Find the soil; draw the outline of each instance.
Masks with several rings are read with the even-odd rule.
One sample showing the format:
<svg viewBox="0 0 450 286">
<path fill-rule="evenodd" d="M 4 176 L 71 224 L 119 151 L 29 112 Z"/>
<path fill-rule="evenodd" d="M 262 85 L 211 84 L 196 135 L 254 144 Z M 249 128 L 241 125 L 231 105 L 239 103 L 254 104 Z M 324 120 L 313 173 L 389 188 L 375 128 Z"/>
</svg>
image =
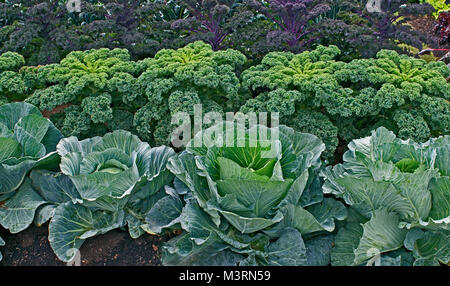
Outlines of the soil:
<svg viewBox="0 0 450 286">
<path fill-rule="evenodd" d="M 68 104 L 64 104 L 57 107 L 50 111 L 46 110 L 41 110 L 42 115 L 45 117 L 50 119 L 50 118 L 52 115 L 60 113 L 64 111 L 64 109 L 68 108 L 69 107 L 73 105 L 69 103 Z"/>
<path fill-rule="evenodd" d="M 119 230 L 114 230 L 105 234 L 87 239 L 80 249 L 81 257 L 81 266 L 161 266 L 159 250 L 163 242 L 168 240 L 169 236 L 161 236 L 143 235 L 137 239 L 132 239 L 127 232 Z M 5 240 L 6 245 L 0 248 L 3 258 L 0 265 L 13 266 L 64 266 L 66 264 L 58 259 L 53 252 L 48 241 L 48 225 L 40 227 L 32 226 L 20 233 L 14 235 L 0 228 L 0 236 Z"/>
<path fill-rule="evenodd" d="M 344 153 L 348 150 L 347 145 L 348 147 L 348 142 L 346 142 L 341 138 L 339 136 L 338 140 L 339 140 L 338 146 L 336 148 L 334 156 L 335 161 L 333 165 L 339 164 L 343 163 L 343 157 Z"/>
</svg>

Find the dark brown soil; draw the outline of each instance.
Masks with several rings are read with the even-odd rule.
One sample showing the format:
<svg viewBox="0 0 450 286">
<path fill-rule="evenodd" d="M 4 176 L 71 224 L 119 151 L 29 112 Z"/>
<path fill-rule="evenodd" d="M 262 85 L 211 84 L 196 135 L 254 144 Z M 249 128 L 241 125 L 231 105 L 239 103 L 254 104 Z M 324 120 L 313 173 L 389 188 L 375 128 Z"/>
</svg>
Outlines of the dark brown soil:
<svg viewBox="0 0 450 286">
<path fill-rule="evenodd" d="M 332 165 L 344 163 L 343 162 L 343 157 L 344 153 L 348 150 L 347 145 L 348 147 L 348 142 L 345 142 L 343 139 L 339 138 L 338 137 L 339 141 L 338 145 L 335 151 L 334 157 L 335 161 Z"/>
<path fill-rule="evenodd" d="M 57 107 L 50 111 L 46 110 L 42 110 L 41 112 L 44 117 L 49 118 L 53 115 L 61 112 L 65 109 L 73 105 L 69 103 L 70 104 L 64 104 Z"/>
<path fill-rule="evenodd" d="M 132 239 L 127 232 L 119 230 L 115 230 L 102 235 L 100 235 L 86 240 L 80 249 L 82 266 L 157 266 L 161 265 L 160 258 L 160 247 L 163 242 L 169 239 L 167 236 L 158 236 L 144 235 L 137 239 Z M 65 265 L 65 263 L 57 259 L 51 248 L 48 241 L 48 230 L 47 226 L 39 227 L 32 226 L 21 233 L 13 235 L 1 228 L 0 235 L 5 241 L 6 245 L 0 248 L 3 258 L 0 265 L 17 266 L 52 266 Z"/>
</svg>

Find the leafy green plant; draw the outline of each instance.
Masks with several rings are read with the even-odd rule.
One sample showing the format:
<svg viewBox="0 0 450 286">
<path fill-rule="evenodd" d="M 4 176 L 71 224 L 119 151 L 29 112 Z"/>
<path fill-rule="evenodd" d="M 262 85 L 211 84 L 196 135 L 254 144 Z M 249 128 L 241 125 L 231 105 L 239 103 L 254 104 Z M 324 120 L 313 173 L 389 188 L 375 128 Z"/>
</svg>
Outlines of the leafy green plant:
<svg viewBox="0 0 450 286">
<path fill-rule="evenodd" d="M 436 137 L 448 133 L 450 127 L 449 106 L 448 99 L 450 95 L 450 84 L 445 80 L 450 74 L 448 67 L 442 62 L 430 62 L 401 55 L 393 51 L 381 50 L 375 59 L 367 59 L 355 60 L 344 66 L 335 73 L 335 77 L 343 87 L 351 89 L 344 101 L 340 105 L 343 111 L 336 114 L 348 118 L 348 121 L 341 121 L 339 134 L 353 134 L 353 138 L 349 137 L 345 139 L 352 139 L 367 135 L 370 130 L 384 124 L 393 130 L 403 139 L 411 138 L 419 142 L 425 141 L 432 136 Z M 357 126 L 360 130 L 355 134 L 347 129 L 352 126 Z M 364 131 L 364 125 L 369 128 Z"/>
<path fill-rule="evenodd" d="M 131 61 L 128 51 L 123 49 L 97 49 L 99 50 L 80 51 L 72 52 L 58 64 L 54 64 L 41 67 L 37 72 L 46 80 L 46 87 L 35 91 L 26 101 L 49 113 L 60 128 L 64 135 L 69 136 L 91 137 L 96 134 L 102 135 L 119 128 L 114 128 L 129 110 L 134 110 L 134 105 L 140 94 L 140 90 L 135 77 L 139 72 L 139 68 L 136 62 Z M 132 129 L 131 125 L 122 129 Z"/>
<path fill-rule="evenodd" d="M 335 220 L 343 220 L 346 216 L 346 210 L 343 204 L 331 198 L 323 198 L 317 173 L 321 165 L 319 157 L 325 146 L 316 136 L 300 133 L 282 125 L 279 129 L 279 140 L 274 139 L 275 130 L 259 125 L 245 131 L 243 135 L 234 137 L 232 147 L 223 147 L 213 144 L 219 137 L 204 139 L 202 147 L 195 147 L 196 142 L 202 135 L 198 134 L 184 152 L 170 159 L 167 168 L 176 175 L 174 195 L 162 209 L 173 219 L 160 224 L 153 232 L 157 232 L 166 227 L 180 224 L 183 230 L 182 234 L 168 242 L 163 248 L 163 265 L 327 265 L 333 238 L 332 232 L 335 228 Z M 219 124 L 205 131 L 205 134 L 213 131 L 222 132 L 225 125 Z M 251 144 L 252 134 L 256 134 L 257 141 Z M 183 208 L 180 196 L 183 196 L 186 204 Z M 267 132 L 267 137 L 260 137 Z"/>
<path fill-rule="evenodd" d="M 146 140 L 155 142 L 157 144 L 168 144 L 169 140 L 171 121 L 171 116 L 179 112 L 185 112 L 193 116 L 194 104 L 202 104 L 203 112 L 215 111 L 221 113 L 236 110 L 245 98 L 240 92 L 240 82 L 238 76 L 239 69 L 246 61 L 246 57 L 239 52 L 231 49 L 215 52 L 209 44 L 198 41 L 176 50 L 168 49 L 159 51 L 154 58 L 149 58 L 137 63 L 144 66 L 146 70 L 138 79 L 147 100 L 142 108 L 136 112 L 134 120 L 138 134 Z"/>
<path fill-rule="evenodd" d="M 319 28 L 321 36 L 318 41 L 324 45 L 337 45 L 342 51 L 341 59 L 350 60 L 358 58 L 369 58 L 374 57 L 380 50 L 385 49 L 394 50 L 400 53 L 412 55 L 410 49 L 405 47 L 411 47 L 421 50 L 424 45 L 435 45 L 436 43 L 431 34 L 414 29 L 409 22 L 415 18 L 430 15 L 434 10 L 432 6 L 426 3 L 407 3 L 413 1 L 403 0 L 378 1 L 372 3 L 379 3 L 381 12 L 376 12 L 372 11 L 366 7 L 369 1 L 349 0 L 332 0 L 332 8 L 338 12 L 327 16 L 321 20 Z"/>
<path fill-rule="evenodd" d="M 298 54 L 274 52 L 267 54 L 259 65 L 251 67 L 242 73 L 243 86 L 248 87 L 253 96 L 240 109 L 244 112 L 252 111 L 261 112 L 279 112 L 282 122 L 300 131 L 317 135 L 324 141 L 327 147 L 325 158 L 331 158 L 338 143 L 338 137 L 348 141 L 366 135 L 373 129 L 383 125 L 390 127 L 403 139 L 411 138 L 422 142 L 433 136 L 438 136 L 448 133 L 450 125 L 449 108 L 448 102 L 450 86 L 446 79 L 450 73 L 448 67 L 443 62 L 430 62 L 401 55 L 393 51 L 381 50 L 374 59 L 360 59 L 345 63 L 334 60 L 341 52 L 336 46 L 320 46 L 314 50 Z"/>
<path fill-rule="evenodd" d="M 62 174 L 57 174 L 45 172 L 34 173 L 30 176 L 46 199 L 46 204 L 37 215 L 40 225 L 51 218 L 49 229 L 49 241 L 56 255 L 63 261 L 70 261 L 76 254 L 77 250 L 87 238 L 127 225 L 132 238 L 136 238 L 143 234 L 146 225 L 145 218 L 153 206 L 166 195 L 164 186 L 172 184 L 173 176 L 166 168 L 166 163 L 168 159 L 175 155 L 174 151 L 166 146 L 152 148 L 127 131 L 119 130 L 101 137 L 95 137 L 80 141 L 75 137 L 64 138 L 57 146 L 57 151 L 61 158 L 60 167 Z"/>
<path fill-rule="evenodd" d="M 440 137 L 421 144 L 396 138 L 395 134 L 382 127 L 372 132 L 372 136 L 352 141 L 349 145 L 349 150 L 344 155 L 344 163 L 323 170 L 321 174 L 325 179 L 323 191 L 343 200 L 351 207 L 344 227 L 340 229 L 336 237 L 335 245 L 331 253 L 331 261 L 333 265 L 358 265 L 365 264 L 376 256 L 381 254 L 380 261 L 381 265 L 430 265 L 449 264 L 450 240 L 448 234 L 450 218 L 449 208 L 450 200 L 449 155 L 450 149 L 449 136 Z"/>
<path fill-rule="evenodd" d="M 56 169 L 60 159 L 56 153 L 56 145 L 62 136 L 58 129 L 47 119 L 43 117 L 37 108 L 27 103 L 10 103 L 0 107 L 0 200 L 3 204 L 0 208 L 0 224 L 12 233 L 16 233 L 22 231 L 32 223 L 35 211 L 43 202 L 41 197 L 31 187 L 30 181 L 26 176 L 31 169 Z"/>
<path fill-rule="evenodd" d="M 434 18 L 438 18 L 439 14 L 442 12 L 450 10 L 450 6 L 446 0 L 422 0 L 419 2 L 424 2 L 428 3 L 434 7 L 435 11 L 433 14 L 436 17 Z"/>
<path fill-rule="evenodd" d="M 337 82 L 333 75 L 335 71 L 341 68 L 344 64 L 333 60 L 340 52 L 336 46 L 325 47 L 320 45 L 317 49 L 297 54 L 282 52 L 271 52 L 264 57 L 260 65 L 251 67 L 243 72 L 242 77 L 243 85 L 251 90 L 253 96 L 240 109 L 245 113 L 250 111 L 259 112 L 279 112 L 281 121 L 301 132 L 307 132 L 319 136 L 325 143 L 327 148 L 326 157 L 331 158 L 338 143 L 337 134 L 337 129 L 326 115 L 321 112 L 322 107 L 336 108 L 330 100 L 330 97 L 338 98 L 345 94 L 345 90 Z"/>
<path fill-rule="evenodd" d="M 37 74 L 37 68 L 31 67 L 24 67 L 25 61 L 22 55 L 14 52 L 7 52 L 0 55 L 0 105 L 15 101 L 23 100 L 32 94 L 33 91 L 42 85 L 42 81 Z"/>
</svg>

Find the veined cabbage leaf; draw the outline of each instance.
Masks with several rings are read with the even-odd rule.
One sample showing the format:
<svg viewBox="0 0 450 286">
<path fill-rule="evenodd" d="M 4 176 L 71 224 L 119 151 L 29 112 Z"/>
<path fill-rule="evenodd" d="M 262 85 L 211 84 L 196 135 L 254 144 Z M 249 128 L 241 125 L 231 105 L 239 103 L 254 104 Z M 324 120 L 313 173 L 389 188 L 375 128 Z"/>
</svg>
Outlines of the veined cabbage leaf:
<svg viewBox="0 0 450 286">
<path fill-rule="evenodd" d="M 349 145 L 349 150 L 344 155 L 344 163 L 333 167 L 329 167 L 321 173 L 325 180 L 323 187 L 324 193 L 332 194 L 345 201 L 356 215 L 346 220 L 346 226 L 339 231 L 331 256 L 333 265 L 360 265 L 379 257 L 387 264 L 404 265 L 431 265 L 448 264 L 450 256 L 449 224 L 450 220 L 450 166 L 449 162 L 450 146 L 449 136 L 440 137 L 421 144 L 399 139 L 391 132 L 382 127 L 372 132 L 372 136 L 352 141 Z"/>
</svg>

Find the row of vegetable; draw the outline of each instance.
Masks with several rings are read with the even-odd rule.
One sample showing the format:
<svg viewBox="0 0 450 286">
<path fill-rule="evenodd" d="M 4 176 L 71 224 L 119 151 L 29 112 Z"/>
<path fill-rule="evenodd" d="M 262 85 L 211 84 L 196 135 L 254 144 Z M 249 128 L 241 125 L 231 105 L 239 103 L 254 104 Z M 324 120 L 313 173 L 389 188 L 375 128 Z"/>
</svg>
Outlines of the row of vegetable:
<svg viewBox="0 0 450 286">
<path fill-rule="evenodd" d="M 432 137 L 448 134 L 450 127 L 450 114 L 448 100 L 450 96 L 450 85 L 446 80 L 450 75 L 450 69 L 442 62 L 431 62 L 398 54 L 393 51 L 383 50 L 378 53 L 376 58 L 354 60 L 348 63 L 334 59 L 341 53 L 336 46 L 320 46 L 313 50 L 297 54 L 286 52 L 270 52 L 262 60 L 260 64 L 247 67 L 246 56 L 232 49 L 214 52 L 209 44 L 195 42 L 177 50 L 167 49 L 158 52 L 156 56 L 139 61 L 132 61 L 128 52 L 123 49 L 105 49 L 71 52 L 61 63 L 34 67 L 25 66 L 23 57 L 11 51 L 0 55 L 0 84 L 1 102 L 5 103 L 24 100 L 34 105 L 44 112 L 65 136 L 76 136 L 82 139 L 121 129 L 128 130 L 153 145 L 167 145 L 172 131 L 171 117 L 180 112 L 193 113 L 195 104 L 202 104 L 202 113 L 213 112 L 279 112 L 281 122 L 297 131 L 314 134 L 327 145 L 323 156 L 333 164 L 335 151 L 340 138 L 346 142 L 369 135 L 371 131 L 382 125 L 393 131 L 401 138 L 423 142 Z"/>
<path fill-rule="evenodd" d="M 337 265 L 363 265 L 375 257 L 381 265 L 436 265 L 449 263 L 449 239 L 448 235 L 450 194 L 449 165 L 449 135 L 420 143 L 401 140 L 382 126 L 368 137 L 351 141 L 342 164 L 326 167 L 320 159 L 326 145 L 314 135 L 297 132 L 285 125 L 278 128 L 279 139 L 271 141 L 259 136 L 256 145 L 251 142 L 252 131 L 266 131 L 272 139 L 275 129 L 259 125 L 245 130 L 244 144 L 238 146 L 236 136 L 233 148 L 206 143 L 199 147 L 188 146 L 186 150 L 177 154 L 169 146 L 152 147 L 127 131 L 120 130 L 80 141 L 75 137 L 64 138 L 55 126 L 32 105 L 21 102 L 0 106 L 0 182 L 1 205 L 0 210 L 0 225 L 16 234 L 34 223 L 39 226 L 49 221 L 49 242 L 59 260 L 70 261 L 87 238 L 126 226 L 132 238 L 137 238 L 145 233 L 158 234 L 168 230 L 181 229 L 182 233 L 163 245 L 163 265 Z M 224 130 L 224 124 L 211 127 L 215 130 Z M 270 147 L 276 150 L 270 157 L 266 156 Z"/>
<path fill-rule="evenodd" d="M 162 264 L 170 265 L 448 265 L 450 254 L 450 141 L 450 68 L 432 56 L 410 57 L 422 49 L 448 46 L 449 7 L 443 0 L 411 1 L 382 1 L 379 12 L 369 11 L 366 1 L 303 0 L 291 1 L 100 0 L 81 1 L 82 12 L 68 12 L 65 0 L 8 0 L 0 4 L 0 226 L 14 234 L 30 227 L 48 225 L 48 240 L 57 257 L 66 263 L 75 257 L 86 239 L 117 229 L 127 230 L 132 238 L 170 233 L 171 239 L 161 246 Z M 200 145 L 174 146 L 171 136 L 177 126 L 172 119 L 182 112 L 195 120 L 199 105 L 203 115 L 211 111 L 224 118 L 227 112 L 249 114 L 278 113 L 281 125 L 230 125 L 245 132 L 227 132 L 230 124 L 202 121 L 203 133 L 184 134 L 203 141 Z M 432 35 L 414 29 L 415 15 L 432 13 L 437 20 Z"/>
<path fill-rule="evenodd" d="M 318 44 L 338 46 L 342 52 L 341 58 L 347 60 L 363 57 L 374 57 L 380 49 L 391 49 L 407 53 L 419 52 L 425 45 L 431 48 L 448 47 L 449 30 L 440 23 L 428 30 L 413 29 L 410 22 L 422 16 L 439 17 L 440 12 L 443 22 L 448 21 L 448 15 L 441 12 L 450 10 L 446 0 L 395 0 L 383 1 L 362 0 L 219 0 L 79 0 L 6 0 L 0 3 L 0 53 L 13 50 L 25 56 L 28 65 L 40 65 L 60 62 L 71 51 L 105 48 L 127 48 L 135 60 L 146 58 L 165 48 L 179 48 L 195 41 L 201 40 L 211 44 L 215 50 L 233 48 L 245 54 L 249 59 L 259 61 L 268 51 L 289 51 L 298 52 L 310 49 Z M 78 8 L 67 8 L 68 4 L 80 3 Z M 377 6 L 375 10 L 367 10 L 367 4 Z"/>
</svg>

